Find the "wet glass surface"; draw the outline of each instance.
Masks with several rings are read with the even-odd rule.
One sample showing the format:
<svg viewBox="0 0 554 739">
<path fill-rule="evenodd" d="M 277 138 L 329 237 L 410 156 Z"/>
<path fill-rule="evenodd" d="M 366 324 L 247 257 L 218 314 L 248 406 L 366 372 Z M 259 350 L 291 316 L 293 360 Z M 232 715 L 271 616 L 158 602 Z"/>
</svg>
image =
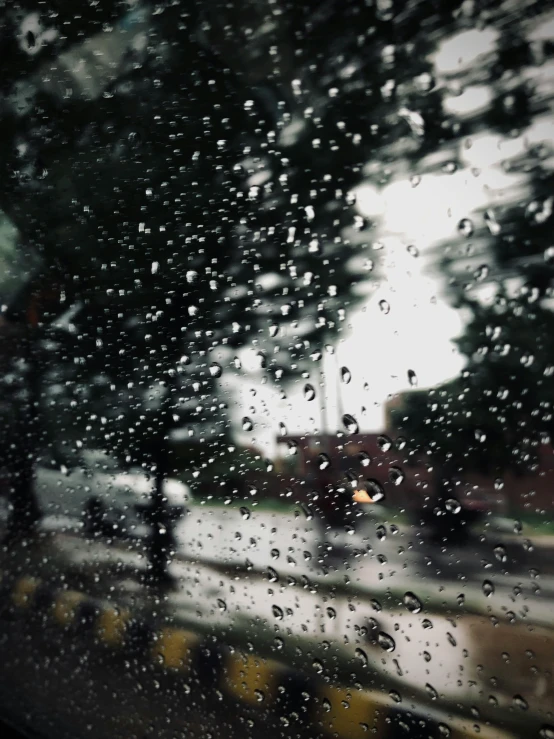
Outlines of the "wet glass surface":
<svg viewBox="0 0 554 739">
<path fill-rule="evenodd" d="M 349 0 L 345 2 L 100 0 L 78 7 L 63 0 L 25 1 L 0 7 L 3 69 L 0 85 L 0 660 L 0 716 L 38 737 L 339 737 L 553 738 L 554 464 L 554 117 L 554 6 L 551 2 L 476 0 Z"/>
</svg>

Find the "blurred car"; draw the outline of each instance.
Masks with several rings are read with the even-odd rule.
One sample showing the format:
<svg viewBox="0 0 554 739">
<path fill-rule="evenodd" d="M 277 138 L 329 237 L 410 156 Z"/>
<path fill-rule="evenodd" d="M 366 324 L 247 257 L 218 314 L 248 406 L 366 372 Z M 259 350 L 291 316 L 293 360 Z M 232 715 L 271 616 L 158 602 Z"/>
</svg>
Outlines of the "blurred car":
<svg viewBox="0 0 554 739">
<path fill-rule="evenodd" d="M 47 522 L 51 525 L 79 526 L 91 530 L 100 523 L 103 533 L 118 537 L 143 538 L 149 531 L 143 512 L 148 507 L 155 484 L 154 476 L 141 468 L 134 468 L 123 472 L 114 458 L 96 450 L 83 453 L 84 464 L 73 468 L 49 469 L 45 467 L 37 467 L 35 488 L 39 504 Z M 184 513 L 191 499 L 191 493 L 188 486 L 173 477 L 164 481 L 163 492 L 168 507 Z"/>
</svg>

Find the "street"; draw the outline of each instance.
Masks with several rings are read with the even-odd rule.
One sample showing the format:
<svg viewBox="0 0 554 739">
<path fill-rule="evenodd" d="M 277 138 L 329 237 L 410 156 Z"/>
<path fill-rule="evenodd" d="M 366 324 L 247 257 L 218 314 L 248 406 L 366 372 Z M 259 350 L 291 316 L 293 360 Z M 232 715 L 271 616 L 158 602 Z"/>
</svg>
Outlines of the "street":
<svg viewBox="0 0 554 739">
<path fill-rule="evenodd" d="M 46 520 L 40 542 L 10 558 L 8 570 L 107 602 L 149 624 L 167 624 L 234 649 L 254 651 L 264 659 L 277 660 L 305 680 L 324 680 L 343 687 L 354 683 L 400 705 L 410 701 L 427 715 L 442 714 L 479 717 L 483 731 L 488 722 L 519 737 L 525 725 L 537 731 L 547 720 L 554 696 L 551 604 L 554 591 L 554 577 L 541 573 L 541 564 L 548 573 L 547 552 L 509 539 L 486 541 L 442 552 L 426 544 L 412 527 L 391 525 L 367 518 L 356 532 L 326 535 L 323 542 L 316 522 L 303 515 L 197 505 L 177 529 L 178 548 L 170 567 L 173 586 L 159 589 L 145 584 L 146 560 L 143 543 L 86 539 L 66 522 Z"/>
</svg>

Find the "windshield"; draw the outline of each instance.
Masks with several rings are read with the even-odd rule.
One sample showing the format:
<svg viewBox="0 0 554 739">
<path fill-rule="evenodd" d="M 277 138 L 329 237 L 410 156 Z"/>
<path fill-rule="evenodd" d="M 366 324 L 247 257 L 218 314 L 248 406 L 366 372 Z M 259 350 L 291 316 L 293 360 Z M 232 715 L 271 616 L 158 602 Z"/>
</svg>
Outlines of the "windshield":
<svg viewBox="0 0 554 739">
<path fill-rule="evenodd" d="M 30 736 L 137 739 L 234 736 L 256 739 L 475 737 L 553 739 L 554 458 L 554 241 L 554 3 L 529 0 L 301 0 L 193 0 L 22 0 L 0 6 L 0 339 L 0 718 Z"/>
</svg>

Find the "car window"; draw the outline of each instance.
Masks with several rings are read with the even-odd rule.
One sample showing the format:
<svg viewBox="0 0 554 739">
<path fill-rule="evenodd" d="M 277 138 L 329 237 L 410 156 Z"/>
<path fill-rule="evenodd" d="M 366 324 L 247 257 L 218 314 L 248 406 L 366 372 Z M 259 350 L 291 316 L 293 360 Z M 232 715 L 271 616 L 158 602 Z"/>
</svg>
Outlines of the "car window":
<svg viewBox="0 0 554 739">
<path fill-rule="evenodd" d="M 0 6 L 0 559 L 0 718 L 29 736 L 137 739 L 236 736 L 258 739 L 553 738 L 554 456 L 554 187 L 554 4 L 548 0 L 300 0 L 90 0 L 20 0 Z"/>
</svg>

